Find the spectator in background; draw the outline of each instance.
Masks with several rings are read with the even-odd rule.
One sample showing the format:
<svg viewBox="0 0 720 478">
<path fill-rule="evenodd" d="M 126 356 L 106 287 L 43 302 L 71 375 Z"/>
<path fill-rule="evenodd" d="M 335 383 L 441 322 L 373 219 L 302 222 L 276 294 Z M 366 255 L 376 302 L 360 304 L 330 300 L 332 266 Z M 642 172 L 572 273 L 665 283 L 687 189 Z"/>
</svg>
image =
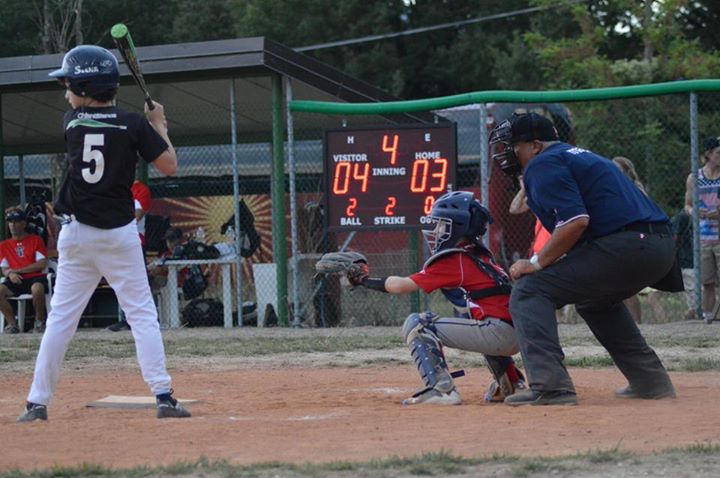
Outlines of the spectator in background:
<svg viewBox="0 0 720 478">
<path fill-rule="evenodd" d="M 145 245 L 145 216 L 151 207 L 152 202 L 152 198 L 150 190 L 146 184 L 139 180 L 135 180 L 131 188 L 135 209 L 135 217 L 137 224 L 138 232 L 140 236 L 142 246 L 144 251 Z"/>
<path fill-rule="evenodd" d="M 645 194 L 647 195 L 646 189 L 640 180 L 633 163 L 630 159 L 622 156 L 617 156 L 612 158 L 612 162 Z M 624 303 L 637 323 L 642 323 L 642 310 L 638 295 L 636 295 L 624 300 Z"/>
<path fill-rule="evenodd" d="M 646 189 L 643 184 L 640 180 L 635 168 L 631 160 L 625 157 L 621 156 L 615 156 L 612 160 L 615 165 L 640 189 L 643 193 L 647 195 Z"/>
<path fill-rule="evenodd" d="M 13 209 L 8 212 L 6 219 L 12 237 L 0 243 L 0 264 L 5 280 L 0 286 L 0 309 L 9 325 L 5 329 L 5 333 L 13 334 L 20 332 L 10 303 L 7 298 L 24 294 L 31 294 L 35 316 L 34 332 L 43 333 L 45 329 L 46 312 L 45 307 L 45 295 L 48 291 L 48 285 L 46 276 L 43 272 L 47 263 L 47 254 L 45 244 L 40 236 L 26 233 L 26 214 L 20 209 Z"/>
<path fill-rule="evenodd" d="M 708 324 L 713 321 L 712 313 L 716 302 L 716 286 L 720 261 L 719 213 L 720 199 L 720 137 L 711 137 L 705 142 L 702 160 L 704 165 L 698 170 L 697 179 L 699 202 L 699 208 L 697 212 L 700 220 L 701 262 L 701 278 L 703 291 L 702 298 L 703 319 Z M 693 193 L 695 185 L 692 174 L 689 174 L 686 182 L 685 211 L 692 216 L 693 212 Z"/>
<path fill-rule="evenodd" d="M 164 238 L 167 250 L 162 253 L 159 258 L 148 265 L 148 275 L 152 290 L 158 290 L 166 286 L 167 283 L 168 271 L 167 267 L 163 265 L 168 258 L 177 257 L 181 254 L 183 231 L 179 228 L 170 228 L 165 233 Z M 187 271 L 187 267 L 179 271 L 178 281 L 178 285 L 182 287 Z"/>
<path fill-rule="evenodd" d="M 687 308 L 684 319 L 691 320 L 695 318 L 695 309 L 694 305 L 695 297 L 695 274 L 693 256 L 693 249 L 692 238 L 693 236 L 692 217 L 682 208 L 673 219 L 673 229 L 676 239 L 677 258 L 681 268 L 685 292 L 685 297 Z"/>
</svg>

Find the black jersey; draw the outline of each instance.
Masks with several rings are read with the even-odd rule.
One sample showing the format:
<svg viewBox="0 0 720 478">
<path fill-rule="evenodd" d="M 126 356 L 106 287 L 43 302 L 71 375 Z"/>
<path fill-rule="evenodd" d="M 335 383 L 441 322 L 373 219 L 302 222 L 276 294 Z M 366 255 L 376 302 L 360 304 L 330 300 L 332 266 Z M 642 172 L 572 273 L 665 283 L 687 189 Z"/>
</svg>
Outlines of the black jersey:
<svg viewBox="0 0 720 478">
<path fill-rule="evenodd" d="M 128 113 L 113 106 L 98 108 L 81 107 L 66 113 L 64 119 L 65 139 L 69 165 L 68 173 L 55 206 L 56 214 L 73 214 L 79 222 L 98 228 L 109 229 L 124 226 L 134 219 L 134 206 L 131 190 L 139 154 L 147 162 L 153 162 L 168 148 L 168 144 L 152 127 L 144 116 L 136 113 Z"/>
</svg>

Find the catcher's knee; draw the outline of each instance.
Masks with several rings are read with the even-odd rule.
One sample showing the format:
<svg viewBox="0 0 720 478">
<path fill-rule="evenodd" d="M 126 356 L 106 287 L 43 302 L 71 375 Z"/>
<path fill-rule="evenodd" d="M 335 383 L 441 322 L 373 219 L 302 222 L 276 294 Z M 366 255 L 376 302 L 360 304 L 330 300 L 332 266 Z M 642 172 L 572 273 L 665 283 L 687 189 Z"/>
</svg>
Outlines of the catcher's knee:
<svg viewBox="0 0 720 478">
<path fill-rule="evenodd" d="M 413 313 L 408 316 L 405 321 L 402 328 L 402 335 L 405 343 L 409 345 L 418 335 L 423 329 L 431 326 L 434 321 L 438 316 L 430 312 L 426 312 L 422 313 Z M 430 332 L 435 336 L 434 330 Z"/>
</svg>

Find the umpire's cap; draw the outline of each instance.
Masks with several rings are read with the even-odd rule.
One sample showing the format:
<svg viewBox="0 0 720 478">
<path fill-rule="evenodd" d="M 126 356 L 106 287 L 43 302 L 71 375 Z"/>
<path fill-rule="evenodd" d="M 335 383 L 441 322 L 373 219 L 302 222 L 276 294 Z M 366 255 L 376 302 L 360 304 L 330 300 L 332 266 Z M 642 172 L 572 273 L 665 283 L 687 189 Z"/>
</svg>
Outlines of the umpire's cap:
<svg viewBox="0 0 720 478">
<path fill-rule="evenodd" d="M 27 218 L 25 212 L 20 209 L 12 209 L 7 213 L 6 217 L 6 221 L 9 222 L 15 222 L 26 221 Z"/>
<path fill-rule="evenodd" d="M 709 137 L 705 142 L 704 147 L 704 151 L 711 151 L 715 149 L 720 146 L 720 137 Z"/>
<path fill-rule="evenodd" d="M 534 140 L 545 141 L 554 141 L 558 140 L 558 133 L 551 120 L 537 113 L 527 113 L 525 114 L 516 114 L 511 117 L 510 121 L 512 129 L 512 135 L 511 142 L 514 143 L 521 141 L 530 141 Z"/>
</svg>

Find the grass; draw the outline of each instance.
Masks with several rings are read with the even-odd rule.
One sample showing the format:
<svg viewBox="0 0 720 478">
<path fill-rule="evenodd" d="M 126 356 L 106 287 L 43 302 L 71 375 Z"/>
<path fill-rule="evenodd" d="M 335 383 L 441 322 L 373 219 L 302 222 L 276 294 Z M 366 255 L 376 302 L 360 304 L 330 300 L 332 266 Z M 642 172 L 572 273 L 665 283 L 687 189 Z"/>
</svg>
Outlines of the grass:
<svg viewBox="0 0 720 478">
<path fill-rule="evenodd" d="M 110 469 L 94 464 L 84 464 L 77 467 L 62 467 L 26 472 L 16 470 L 0 473 L 0 478 L 57 478 L 64 477 L 99 478 L 188 477 L 255 477 L 259 478 L 282 477 L 359 477 L 434 476 L 443 477 L 456 475 L 471 476 L 514 476 L 518 477 L 558 475 L 569 476 L 597 475 L 608 476 L 608 467 L 617 471 L 615 467 L 622 465 L 622 470 L 627 472 L 634 468 L 647 471 L 641 476 L 674 466 L 681 467 L 692 476 L 692 463 L 698 463 L 707 472 L 707 463 L 699 463 L 703 456 L 714 460 L 720 452 L 720 445 L 695 444 L 687 447 L 667 449 L 650 455 L 638 455 L 620 450 L 619 446 L 606 450 L 597 450 L 557 457 L 523 457 L 506 454 L 474 458 L 459 457 L 442 450 L 413 457 L 397 457 L 361 462 L 338 461 L 321 464 L 296 464 L 273 462 L 250 465 L 235 465 L 223 460 L 211 460 L 201 458 L 193 462 L 180 462 L 173 465 L 161 467 L 138 467 L 127 469 Z"/>
<path fill-rule="evenodd" d="M 227 335 L 212 337 L 183 334 L 182 338 L 178 336 L 165 337 L 165 346 L 168 356 L 208 357 L 217 356 L 249 357 L 287 353 L 340 352 L 363 350 L 385 350 L 404 346 L 399 336 L 362 335 L 321 336 L 309 335 L 301 337 L 267 337 Z M 66 356 L 68 360 L 90 358 L 101 356 L 109 358 L 131 358 L 135 356 L 135 347 L 132 337 L 128 334 L 119 340 L 116 336 L 106 336 L 81 337 L 71 342 Z M 15 341 L 14 337 L 0 342 L 0 363 L 34 361 L 39 343 L 39 337 L 22 337 Z"/>
<path fill-rule="evenodd" d="M 566 358 L 564 362 L 566 366 L 570 367 L 589 368 L 594 368 L 615 366 L 613 360 L 609 356 L 605 355 L 603 356 L 594 356 L 572 357 Z"/>
<path fill-rule="evenodd" d="M 677 364 L 669 364 L 668 369 L 672 371 L 678 371 L 693 372 L 713 370 L 720 370 L 720 360 L 700 357 L 696 358 L 682 360 Z"/>
</svg>

